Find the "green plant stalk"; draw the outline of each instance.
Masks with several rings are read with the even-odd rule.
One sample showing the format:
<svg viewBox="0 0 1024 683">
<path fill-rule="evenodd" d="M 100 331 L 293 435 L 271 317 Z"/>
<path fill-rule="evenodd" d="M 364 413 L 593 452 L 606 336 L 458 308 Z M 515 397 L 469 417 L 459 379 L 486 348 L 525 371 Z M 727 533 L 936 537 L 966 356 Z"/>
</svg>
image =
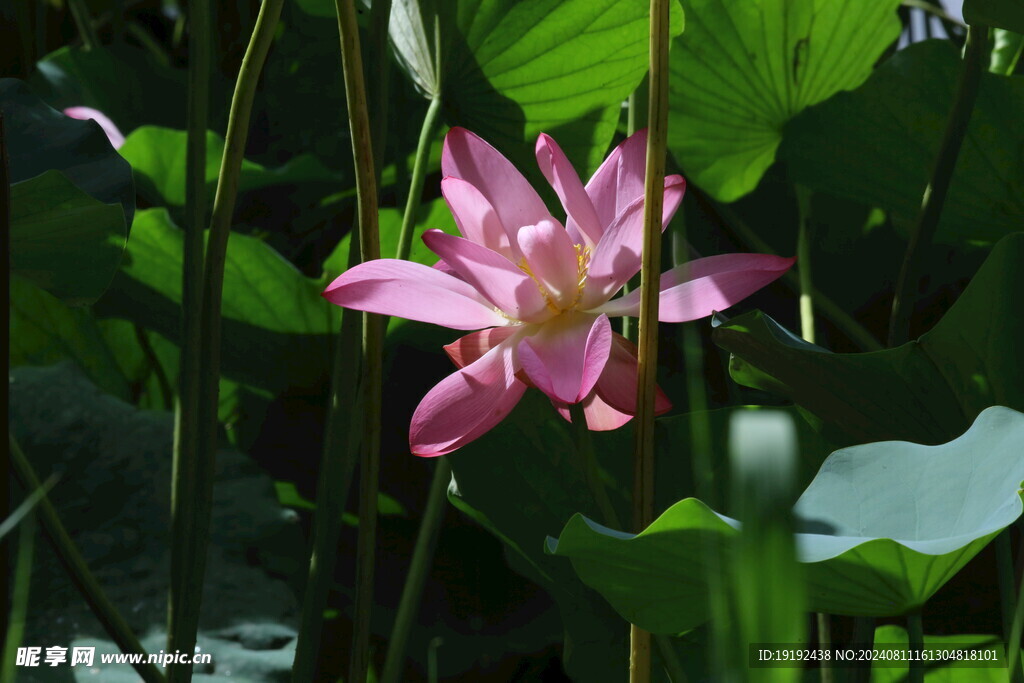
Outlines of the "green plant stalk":
<svg viewBox="0 0 1024 683">
<path fill-rule="evenodd" d="M 84 46 L 87 51 L 101 46 L 91 20 L 85 0 L 66 0 L 68 8 L 70 12 Z"/>
<path fill-rule="evenodd" d="M 140 324 L 133 324 L 133 331 L 151 372 L 155 375 L 159 386 L 163 408 L 172 411 L 174 404 L 174 393 L 168 377 L 161 364 L 158 357 L 149 340 L 146 330 Z"/>
<path fill-rule="evenodd" d="M 1013 616 L 1016 610 L 1016 603 L 1013 560 L 1012 555 L 1011 542 L 1012 526 L 1001 532 L 995 542 L 997 570 L 1003 633 L 1007 643 L 1012 643 L 1010 636 L 1012 629 Z"/>
<path fill-rule="evenodd" d="M 907 630 L 910 650 L 921 650 L 924 646 L 924 634 L 921 614 L 919 613 L 907 616 Z M 925 675 L 924 664 L 922 660 L 912 658 L 909 663 L 908 680 L 911 683 L 923 683 Z"/>
<path fill-rule="evenodd" d="M 169 632 L 169 649 L 191 652 L 195 645 L 203 587 L 213 492 L 213 474 L 217 448 L 218 408 L 220 370 L 221 304 L 225 259 L 249 125 L 249 120 L 259 76 L 275 34 L 283 0 L 263 0 L 252 35 L 241 65 L 231 104 L 223 154 L 210 224 L 203 276 L 197 444 L 191 505 L 193 536 L 182 568 L 185 573 L 175 619 Z M 170 665 L 169 670 L 171 681 L 191 680 L 191 665 Z"/>
<path fill-rule="evenodd" d="M 7 681 L 14 681 L 16 677 L 17 650 L 23 640 L 25 625 L 27 619 L 36 527 L 34 514 L 29 512 L 23 520 L 18 534 L 19 540 L 17 556 L 13 577 L 13 589 L 9 619 L 4 645 L 2 664 L 0 668 L 0 679 Z"/>
<path fill-rule="evenodd" d="M 116 609 L 87 565 L 76 545 L 67 532 L 48 496 L 43 496 L 38 503 L 37 512 L 43 527 L 59 561 L 74 585 L 80 592 L 99 622 L 124 654 L 143 653 L 143 661 L 132 665 L 145 682 L 160 683 L 165 679 L 155 665 L 146 663 L 145 651 L 125 620 Z M 9 445 L 14 469 L 22 488 L 26 491 L 40 490 L 43 486 L 13 436 L 9 436 Z"/>
<path fill-rule="evenodd" d="M 650 52 L 648 126 L 645 178 L 644 234 L 641 271 L 641 303 L 638 333 L 638 382 L 636 439 L 634 456 L 633 525 L 638 533 L 654 519 L 654 428 L 658 350 L 658 315 L 662 225 L 667 129 L 668 93 L 669 0 L 650 0 Z M 648 683 L 651 678 L 651 634 L 631 624 L 630 645 L 630 683 Z"/>
<path fill-rule="evenodd" d="M 831 629 L 831 619 L 829 614 L 819 612 L 816 616 L 818 635 L 818 646 L 823 649 L 830 648 L 832 644 Z M 835 679 L 834 671 L 830 660 L 828 661 L 822 661 L 820 665 L 820 671 L 821 683 L 833 683 Z"/>
<path fill-rule="evenodd" d="M 874 649 L 875 619 L 871 617 L 854 617 L 853 622 L 853 628 L 852 643 L 859 648 Z M 871 672 L 870 662 L 857 662 L 853 667 L 842 670 L 845 674 L 844 679 L 850 683 L 866 683 L 870 680 Z"/>
<path fill-rule="evenodd" d="M 432 564 L 438 535 L 446 508 L 447 492 L 451 477 L 451 467 L 444 456 L 437 459 L 426 506 L 416 540 L 409 569 L 393 627 L 380 683 L 398 683 L 402 678 L 406 648 L 412 625 L 418 611 L 424 586 Z"/>
<path fill-rule="evenodd" d="M 815 343 L 815 334 L 811 252 L 811 238 L 809 222 L 811 192 L 803 186 L 797 186 L 795 190 L 797 195 L 798 211 L 797 267 L 800 286 L 800 316 L 802 337 L 808 342 Z"/>
<path fill-rule="evenodd" d="M 4 313 L 3 328 L 4 334 L 0 336 L 0 352 L 5 360 L 5 367 L 9 372 L 10 356 L 10 300 L 11 255 L 10 174 L 3 109 L 0 109 L 0 251 L 0 263 L 4 265 L 3 290 L 0 294 Z M 9 627 L 7 620 L 10 614 L 11 562 L 10 542 L 0 539 L 0 627 L 5 633 Z M 0 456 L 0 517 L 6 518 L 12 507 L 12 486 L 11 457 Z M 0 403 L 7 412 L 10 402 L 10 381 L 5 381 L 0 389 Z M 2 423 L 5 440 L 10 436 L 10 426 L 7 418 Z"/>
<path fill-rule="evenodd" d="M 390 84 L 391 62 L 389 51 L 389 28 L 392 0 L 377 0 L 370 5 L 370 31 L 372 43 L 370 51 L 371 59 L 370 64 L 374 71 L 369 80 L 370 98 L 374 103 L 375 116 L 371 123 L 371 135 L 375 165 L 375 181 L 380 184 L 380 174 L 385 154 L 390 97 Z"/>
<path fill-rule="evenodd" d="M 189 7 L 189 30 L 186 172 L 186 197 L 182 271 L 182 341 L 175 415 L 172 462 L 171 501 L 171 565 L 168 601 L 168 651 L 173 652 L 171 634 L 176 633 L 180 602 L 188 589 L 187 580 L 195 523 L 192 495 L 196 488 L 196 459 L 198 455 L 198 401 L 201 370 L 201 316 L 204 249 L 203 238 L 206 221 L 206 135 L 209 105 L 209 80 L 212 46 L 209 0 L 194 0 Z"/>
<path fill-rule="evenodd" d="M 920 259 L 931 244 L 938 225 L 963 141 L 967 132 L 982 75 L 986 68 L 988 27 L 976 24 L 968 29 L 962 69 L 954 102 L 928 185 L 924 192 L 921 209 L 917 220 L 911 231 L 907 248 L 896 286 L 889 326 L 888 343 L 890 347 L 901 345 L 909 339 L 910 318 L 919 294 Z"/>
<path fill-rule="evenodd" d="M 395 259 L 407 259 L 410 254 L 418 212 L 422 198 L 422 193 L 428 166 L 431 146 L 439 126 L 442 101 L 440 94 L 433 97 L 426 113 L 421 129 L 409 185 L 409 189 Z"/>
<path fill-rule="evenodd" d="M 360 350 L 363 316 L 359 311 L 343 309 L 340 332 L 336 340 L 332 366 L 331 389 L 316 498 L 316 512 L 313 518 L 313 538 L 292 676 L 294 683 L 313 681 L 317 670 L 323 619 L 336 563 L 337 546 L 357 458 L 359 426 L 362 422 L 362 401 L 358 399 L 358 384 L 360 372 Z M 348 268 L 359 263 L 359 236 L 356 231 L 351 237 Z"/>
<path fill-rule="evenodd" d="M 1024 576 L 1022 576 L 1016 599 L 1012 620 L 1007 639 L 1008 661 L 1008 680 L 1012 683 L 1024 683 L 1024 663 L 1021 659 L 1021 644 L 1024 633 Z M 1018 570 L 1024 561 L 1024 534 L 1022 534 L 1018 557 Z M 1009 555 L 1009 539 L 1007 536 L 1006 547 L 1006 554 Z M 1024 524 L 1018 523 L 1022 531 L 1024 531 Z M 1012 573 L 1013 569 L 1011 564 L 1011 584 L 1012 586 Z"/>
<path fill-rule="evenodd" d="M 849 315 L 842 308 L 823 293 L 812 288 L 811 292 L 813 302 L 820 312 L 864 351 L 873 351 L 882 350 L 883 346 L 876 340 L 874 336 Z M 758 252 L 769 254 L 775 253 L 766 242 L 728 207 L 715 203 L 714 208 L 727 227 L 745 246 Z M 794 292 L 800 292 L 799 276 L 792 270 L 788 270 L 781 280 Z"/>
<path fill-rule="evenodd" d="M 357 550 L 356 593 L 354 613 L 354 629 L 348 680 L 363 682 L 369 669 L 370 620 L 373 603 L 373 591 L 379 466 L 383 328 L 380 316 L 364 313 L 361 385 L 365 402 L 363 422 L 359 520 L 360 526 Z M 360 249 L 363 262 L 380 257 L 377 196 L 374 160 L 354 0 L 336 0 L 336 7 L 354 164 L 359 212 Z"/>
</svg>

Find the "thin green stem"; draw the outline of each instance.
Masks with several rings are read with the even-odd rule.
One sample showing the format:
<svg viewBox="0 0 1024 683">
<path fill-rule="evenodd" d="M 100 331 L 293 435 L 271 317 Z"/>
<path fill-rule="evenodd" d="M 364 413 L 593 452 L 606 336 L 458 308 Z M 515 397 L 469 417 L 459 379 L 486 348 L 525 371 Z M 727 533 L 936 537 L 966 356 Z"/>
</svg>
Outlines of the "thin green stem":
<svg viewBox="0 0 1024 683">
<path fill-rule="evenodd" d="M 1008 657 L 1008 677 L 1011 683 L 1024 683 L 1024 662 L 1021 658 L 1022 635 L 1024 637 L 1024 574 L 1022 576 L 1016 598 L 1016 603 L 1007 641 Z M 1018 570 L 1024 561 L 1024 535 L 1022 535 L 1018 556 Z"/>
<path fill-rule="evenodd" d="M 223 154 L 210 224 L 203 275 L 197 445 L 191 503 L 193 536 L 182 568 L 185 573 L 172 629 L 169 633 L 169 649 L 190 652 L 194 649 L 202 595 L 213 493 L 213 477 L 218 435 L 218 406 L 220 373 L 221 301 L 227 246 L 234 211 L 251 112 L 260 73 L 274 38 L 283 0 L 263 0 L 250 41 L 242 62 L 232 98 Z M 191 665 L 172 665 L 169 670 L 172 681 L 191 680 Z"/>
<path fill-rule="evenodd" d="M 996 560 L 1000 598 L 1003 633 L 1007 643 L 1011 642 L 1010 635 L 1012 628 L 1013 616 L 1016 610 L 1016 588 L 1014 580 L 1014 572 L 1011 542 L 1012 526 L 1000 533 L 995 542 Z"/>
<path fill-rule="evenodd" d="M 0 283 L 3 289 L 0 293 L 4 314 L 2 323 L 5 334 L 0 335 L 0 352 L 5 360 L 5 366 L 9 372 L 10 356 L 10 318 L 11 236 L 10 175 L 4 114 L 0 108 L 0 262 L 4 267 L 4 276 Z M 10 612 L 11 543 L 0 538 L 0 627 L 5 633 L 9 626 L 7 622 Z M 10 457 L 0 456 L 0 517 L 6 518 L 12 507 L 12 477 Z M 0 388 L 0 404 L 6 412 L 10 409 L 10 383 L 6 380 Z M 4 419 L 1 424 L 5 441 L 10 433 L 9 419 Z"/>
<path fill-rule="evenodd" d="M 957 162 L 962 144 L 967 132 L 982 75 L 985 71 L 987 56 L 986 48 L 988 28 L 981 24 L 969 27 L 960 78 L 955 98 L 928 185 L 924 192 L 921 209 L 917 221 L 912 229 L 896 287 L 890 320 L 888 342 L 890 347 L 905 343 L 909 338 L 910 319 L 919 293 L 920 260 L 931 244 L 938 225 Z"/>
<path fill-rule="evenodd" d="M 678 654 L 672 646 L 672 637 L 660 634 L 652 636 L 662 658 L 665 669 L 668 674 L 671 683 L 687 683 L 689 680 Z"/>
<path fill-rule="evenodd" d="M 831 627 L 831 619 L 828 613 L 819 612 L 816 615 L 818 638 L 818 644 L 821 649 L 827 649 L 832 646 Z M 820 675 L 821 683 L 834 683 L 835 679 L 835 673 L 830 660 L 821 662 Z"/>
<path fill-rule="evenodd" d="M 820 312 L 864 351 L 876 351 L 884 348 L 874 336 L 844 311 L 842 307 L 820 291 L 812 288 L 812 300 Z M 726 206 L 715 203 L 713 207 L 728 229 L 742 244 L 755 251 L 768 254 L 774 253 L 770 246 L 733 211 Z M 781 279 L 794 292 L 800 292 L 799 276 L 790 269 Z"/>
<path fill-rule="evenodd" d="M 182 275 L 182 337 L 173 445 L 171 495 L 171 565 L 168 601 L 168 651 L 174 652 L 173 643 L 179 630 L 179 615 L 190 589 L 188 583 L 196 521 L 192 497 L 197 488 L 196 478 L 198 450 L 198 409 L 201 368 L 201 320 L 204 248 L 203 239 L 207 210 L 205 177 L 206 161 L 206 136 L 209 113 L 209 78 L 212 55 L 211 16 L 208 0 L 194 0 L 189 6 L 188 82 L 186 162 L 186 196 Z"/>
<path fill-rule="evenodd" d="M 169 380 L 149 339 L 146 331 L 141 325 L 133 324 L 133 330 L 138 344 L 145 357 L 151 371 L 156 377 L 160 390 L 162 402 L 164 409 L 172 409 L 174 405 L 174 392 Z"/>
<path fill-rule="evenodd" d="M 35 515 L 31 512 L 23 518 L 18 534 L 18 549 L 13 574 L 13 589 L 8 624 L 4 641 L 2 663 L 0 667 L 0 680 L 14 681 L 16 676 L 17 649 L 22 643 L 27 619 L 36 530 Z"/>
<path fill-rule="evenodd" d="M 814 311 L 811 258 L 811 247 L 812 239 L 810 233 L 809 219 L 810 207 L 810 191 L 802 186 L 796 186 L 798 209 L 797 267 L 800 286 L 800 315 L 802 336 L 807 342 L 815 343 Z"/>
<path fill-rule="evenodd" d="M 370 99 L 374 104 L 375 115 L 371 123 L 372 127 L 371 134 L 375 164 L 375 178 L 378 184 L 385 154 L 390 97 L 390 83 L 391 61 L 389 53 L 388 34 L 392 0 L 375 0 L 370 7 L 370 31 L 372 43 L 370 47 L 370 65 L 374 71 L 370 76 L 369 86 L 370 90 Z"/>
<path fill-rule="evenodd" d="M 639 532 L 654 520 L 654 429 L 658 343 L 658 315 L 662 225 L 667 134 L 668 90 L 669 0 L 650 0 L 650 33 L 648 130 L 645 177 L 644 237 L 642 251 L 641 280 L 641 302 L 638 333 L 638 385 L 633 497 L 633 526 Z M 651 635 L 632 624 L 630 643 L 630 683 L 648 683 L 651 678 Z"/>
<path fill-rule="evenodd" d="M 342 308 L 342 320 L 339 334 L 336 340 L 332 366 L 331 389 L 316 500 L 316 512 L 313 519 L 313 539 L 292 676 L 294 683 L 313 681 L 317 670 L 324 612 L 333 579 L 338 543 L 358 453 L 358 442 L 362 421 L 362 402 L 358 396 L 363 315 L 357 311 Z M 359 236 L 356 231 L 351 237 L 348 267 L 354 267 L 359 261 Z"/>
<path fill-rule="evenodd" d="M 364 313 L 361 389 L 365 402 L 363 421 L 361 474 L 360 479 L 359 538 L 357 547 L 356 590 L 353 639 L 348 680 L 363 682 L 369 669 L 370 622 L 373 600 L 379 466 L 383 328 L 380 316 Z M 336 5 L 349 121 L 356 178 L 361 257 L 364 262 L 380 257 L 377 196 L 373 150 L 354 0 L 336 0 Z"/>
<path fill-rule="evenodd" d="M 907 629 L 910 651 L 921 651 L 924 646 L 924 635 L 922 619 L 920 613 L 907 616 Z M 909 664 L 908 680 L 911 683 L 923 683 L 924 679 L 924 665 L 921 657 L 911 657 Z"/>
<path fill-rule="evenodd" d="M 402 679 L 406 647 L 413 622 L 418 612 L 425 582 L 432 565 L 437 538 L 446 509 L 448 487 L 451 480 L 451 468 L 446 458 L 440 456 L 437 460 L 426 506 L 416 540 L 409 568 L 391 635 L 381 679 L 381 683 L 397 683 Z"/>
<path fill-rule="evenodd" d="M 436 134 L 440 118 L 442 100 L 440 95 L 435 95 L 432 99 L 424 118 L 419 138 L 415 160 L 413 166 L 397 251 L 395 258 L 400 259 L 407 259 L 411 249 L 418 211 L 422 198 L 422 192 L 430 157 L 430 148 Z"/>
<path fill-rule="evenodd" d="M 124 654 L 142 653 L 142 662 L 132 664 L 144 681 L 159 683 L 165 680 L 155 665 L 146 663 L 145 650 L 126 622 L 106 595 L 98 581 L 89 569 L 83 557 L 61 521 L 57 512 L 47 496 L 43 496 L 37 507 L 37 514 L 59 561 L 74 585 L 80 592 L 99 622 Z M 9 436 L 9 444 L 14 470 L 22 489 L 29 492 L 40 490 L 42 486 L 29 461 L 13 437 Z"/>
<path fill-rule="evenodd" d="M 70 12 L 84 46 L 87 51 L 101 46 L 92 23 L 85 0 L 67 0 L 67 6 Z"/>
</svg>

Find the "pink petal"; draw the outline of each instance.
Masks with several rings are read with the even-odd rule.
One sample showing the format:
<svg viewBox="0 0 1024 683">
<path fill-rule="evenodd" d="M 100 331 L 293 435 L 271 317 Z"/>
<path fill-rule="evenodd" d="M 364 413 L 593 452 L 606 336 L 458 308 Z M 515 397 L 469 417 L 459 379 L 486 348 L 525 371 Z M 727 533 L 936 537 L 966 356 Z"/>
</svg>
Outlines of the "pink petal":
<svg viewBox="0 0 1024 683">
<path fill-rule="evenodd" d="M 534 189 L 516 168 L 499 152 L 476 135 L 460 127 L 453 127 L 446 136 L 442 156 L 442 175 L 459 178 L 473 185 L 492 206 L 508 232 L 515 233 L 521 226 L 532 225 L 549 216 L 546 206 Z"/>
<path fill-rule="evenodd" d="M 604 402 L 596 392 L 593 392 L 583 400 L 584 413 L 588 429 L 592 431 L 610 431 L 621 427 L 631 420 L 634 416 L 619 411 Z M 565 420 L 572 422 L 570 410 L 568 404 L 552 401 L 556 409 Z"/>
<path fill-rule="evenodd" d="M 566 403 L 575 403 L 589 394 L 600 375 L 608 359 L 612 334 L 609 321 L 603 316 L 592 316 L 573 311 L 568 311 L 545 323 L 537 333 L 522 340 L 518 345 L 518 362 L 532 383 L 550 397 Z"/>
<path fill-rule="evenodd" d="M 609 226 L 619 214 L 631 203 L 644 194 L 647 130 L 643 129 L 635 133 L 617 146 L 605 160 L 586 185 L 586 191 L 592 201 L 601 227 Z"/>
<path fill-rule="evenodd" d="M 510 322 L 480 296 L 469 284 L 428 266 L 407 261 L 392 259 L 379 259 L 357 265 L 334 280 L 321 294 L 332 303 L 348 308 L 436 324 L 451 328 L 467 330 L 506 325 Z"/>
<path fill-rule="evenodd" d="M 581 304 L 582 310 L 588 310 L 605 302 L 627 282 L 640 269 L 643 238 L 644 197 L 640 196 L 620 213 L 609 227 L 592 253 L 586 286 Z M 667 226 L 679 205 L 685 191 L 685 181 L 681 176 L 675 175 L 665 179 L 662 231 Z"/>
<path fill-rule="evenodd" d="M 631 415 L 636 415 L 637 381 L 637 347 L 619 334 L 614 334 L 608 361 L 596 385 L 595 391 L 608 406 L 619 412 Z M 660 388 L 656 388 L 655 413 L 659 415 L 671 409 L 671 403 Z"/>
<path fill-rule="evenodd" d="M 441 186 L 443 195 L 454 217 L 459 230 L 465 238 L 488 248 L 513 260 L 518 260 L 519 256 L 513 233 L 511 243 L 507 229 L 499 218 L 493 207 L 477 188 L 465 180 L 453 176 L 442 179 Z"/>
<path fill-rule="evenodd" d="M 520 229 L 518 239 L 520 247 L 534 277 L 544 285 L 557 305 L 563 309 L 571 307 L 577 295 L 579 287 L 579 262 L 576 250 L 568 233 L 562 226 L 552 219 L 546 219 L 534 226 L 527 226 Z"/>
<path fill-rule="evenodd" d="M 507 326 L 490 328 L 471 333 L 462 337 L 454 342 L 443 347 L 446 352 L 454 363 L 461 368 L 474 363 L 493 348 L 513 335 L 522 330 L 521 326 Z"/>
<path fill-rule="evenodd" d="M 572 227 L 568 229 L 573 242 L 590 246 L 595 245 L 600 239 L 603 229 L 590 198 L 578 176 L 565 154 L 551 137 L 542 133 L 537 140 L 535 151 L 538 164 L 545 177 L 557 193 L 571 221 Z"/>
<path fill-rule="evenodd" d="M 103 130 L 114 149 L 118 149 L 125 143 L 125 137 L 112 120 L 103 113 L 93 108 L 80 106 L 66 108 L 62 111 L 65 115 L 75 119 L 83 120 L 87 120 L 91 119 L 97 122 Z"/>
<path fill-rule="evenodd" d="M 678 266 L 662 274 L 660 281 L 659 320 L 663 322 L 685 322 L 705 317 L 734 305 L 783 275 L 794 263 L 796 259 L 760 254 L 725 254 L 698 259 Z M 593 309 L 611 316 L 639 314 L 640 290 L 636 289 L 625 296 Z"/>
<path fill-rule="evenodd" d="M 439 230 L 427 230 L 422 237 L 424 243 L 460 275 L 463 280 L 514 320 L 538 321 L 551 315 L 546 302 L 535 282 L 524 272 L 503 256 L 467 239 L 447 234 Z"/>
<path fill-rule="evenodd" d="M 410 448 L 413 454 L 429 457 L 443 455 L 459 448 L 482 435 L 494 427 L 512 410 L 526 390 L 526 386 L 515 378 L 513 367 L 513 343 L 507 343 L 496 346 L 475 362 L 445 378 L 423 398 L 413 415 L 410 428 Z"/>
</svg>

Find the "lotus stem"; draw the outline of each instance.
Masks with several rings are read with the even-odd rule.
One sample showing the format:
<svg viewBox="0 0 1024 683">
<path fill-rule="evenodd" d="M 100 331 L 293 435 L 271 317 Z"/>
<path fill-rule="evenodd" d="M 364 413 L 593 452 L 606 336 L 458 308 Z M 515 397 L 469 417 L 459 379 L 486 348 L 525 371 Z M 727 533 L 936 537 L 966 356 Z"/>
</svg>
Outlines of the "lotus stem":
<svg viewBox="0 0 1024 683">
<path fill-rule="evenodd" d="M 67 0 L 67 6 L 70 12 L 84 46 L 85 50 L 91 50 L 101 46 L 92 23 L 85 0 Z"/>
<path fill-rule="evenodd" d="M 922 619 L 920 613 L 907 616 L 907 630 L 910 650 L 920 652 L 924 646 L 924 635 Z M 912 655 L 909 665 L 908 681 L 911 683 L 923 683 L 925 674 L 923 661 L 919 658 L 914 658 Z"/>
<path fill-rule="evenodd" d="M 18 534 L 18 551 L 13 573 L 13 588 L 9 613 L 9 622 L 5 631 L 2 662 L 0 662 L 0 679 L 7 681 L 16 681 L 17 650 L 22 642 L 27 619 L 36 530 L 35 516 L 30 510 L 21 522 Z"/>
<path fill-rule="evenodd" d="M 816 617 L 818 636 L 818 644 L 821 649 L 827 649 L 832 646 L 831 627 L 831 619 L 828 613 L 818 612 Z M 831 660 L 821 662 L 821 683 L 834 683 L 835 679 L 833 668 L 831 664 Z"/>
<path fill-rule="evenodd" d="M 380 316 L 364 313 L 361 389 L 365 402 L 363 421 L 359 519 L 360 523 L 357 553 L 356 590 L 353 641 L 347 681 L 365 681 L 369 665 L 370 620 L 373 603 L 373 592 L 380 444 L 380 426 L 383 328 Z M 374 160 L 354 0 L 336 0 L 336 5 L 356 180 L 361 257 L 364 262 L 380 257 L 377 198 Z"/>
<path fill-rule="evenodd" d="M 667 133 L 668 89 L 669 0 L 650 0 L 650 50 L 648 132 L 645 182 L 644 237 L 642 251 L 641 282 L 641 303 L 638 333 L 638 383 L 636 439 L 634 460 L 633 525 L 638 533 L 654 519 L 654 427 L 658 346 L 657 342 L 661 247 L 661 236 Z M 647 683 L 651 676 L 651 635 L 635 625 L 631 625 L 630 683 Z"/>
<path fill-rule="evenodd" d="M 6 265 L 5 275 L 2 280 L 2 304 L 4 312 L 3 329 L 10 331 L 10 258 L 11 254 L 10 241 L 11 231 L 10 198 L 10 176 L 4 117 L 2 109 L 0 109 L 0 262 Z M 11 564 L 10 543 L 0 538 L 0 629 L 7 633 L 10 612 L 10 590 Z M 11 490 L 12 476 L 10 457 L 0 457 L 0 515 L 5 519 L 12 508 Z M 9 367 L 10 352 L 10 334 L 0 335 L 0 350 Z M 0 397 L 5 405 L 10 406 L 10 384 L 7 380 L 0 389 Z M 10 427 L 8 419 L 3 419 L 2 426 L 5 440 L 10 437 Z"/>
<path fill-rule="evenodd" d="M 380 174 L 385 155 L 390 97 L 391 60 L 389 53 L 389 27 L 392 4 L 392 0 L 377 0 L 370 5 L 370 34 L 372 42 L 370 49 L 370 64 L 374 71 L 369 82 L 375 115 L 372 121 L 371 135 L 375 165 L 375 181 L 380 184 Z"/>
<path fill-rule="evenodd" d="M 418 612 L 424 586 L 432 565 L 437 540 L 446 509 L 448 487 L 451 480 L 451 467 L 446 457 L 436 458 L 436 464 L 426 506 L 416 540 L 409 569 L 391 635 L 381 679 L 382 683 L 398 683 L 402 678 L 406 647 L 413 622 Z"/>
<path fill-rule="evenodd" d="M 48 496 L 44 495 L 38 503 L 37 512 L 47 536 L 59 561 L 74 585 L 79 591 L 102 626 L 124 654 L 142 653 L 142 662 L 132 664 L 143 680 L 149 683 L 162 683 L 165 679 L 155 665 L 146 663 L 148 658 L 141 644 L 117 609 L 109 599 L 88 566 L 76 545 L 66 530 Z M 28 492 L 40 490 L 43 486 L 14 437 L 9 435 L 9 444 L 12 463 L 21 487 Z"/>
<path fill-rule="evenodd" d="M 1024 576 L 1022 576 L 1016 598 L 1012 621 L 1007 640 L 1008 660 L 1008 677 L 1011 683 L 1024 683 L 1024 662 L 1021 658 L 1021 645 L 1024 634 Z M 1020 547 L 1018 553 L 1018 569 L 1024 562 L 1024 536 L 1022 534 Z M 1009 555 L 1009 542 L 1007 538 L 1007 555 Z M 1024 532 L 1024 526 L 1020 527 Z"/>
<path fill-rule="evenodd" d="M 912 229 L 896 287 L 889 325 L 888 343 L 890 347 L 901 345 L 909 339 L 910 318 L 919 294 L 920 260 L 931 245 L 937 228 L 956 166 L 963 140 L 967 132 L 981 79 L 986 68 L 988 27 L 979 24 L 968 28 L 962 68 L 955 98 L 929 182 L 924 192 L 921 209 L 917 221 Z"/>
<path fill-rule="evenodd" d="M 230 228 L 235 206 L 253 102 L 260 73 L 275 35 L 283 0 L 263 0 L 250 41 L 243 59 L 232 98 L 224 148 L 210 223 L 202 283 L 200 366 L 198 394 L 197 445 L 191 492 L 191 532 L 184 560 L 178 566 L 185 576 L 181 580 L 181 593 L 173 604 L 176 610 L 170 620 L 168 649 L 190 652 L 194 650 L 202 595 L 213 493 L 212 483 L 217 446 L 217 423 L 220 371 L 221 305 L 225 261 Z M 171 681 L 187 681 L 191 679 L 191 665 L 170 665 L 169 672 Z"/>
<path fill-rule="evenodd" d="M 436 134 L 439 123 L 442 101 L 439 93 L 432 98 L 422 125 L 415 158 L 412 171 L 397 251 L 395 258 L 400 259 L 407 259 L 411 250 L 418 210 L 421 204 L 422 194 L 430 153 L 430 148 Z"/>
<path fill-rule="evenodd" d="M 809 221 L 811 195 L 809 190 L 802 186 L 796 186 L 798 209 L 797 267 L 800 286 L 800 310 L 801 332 L 803 338 L 810 343 L 815 343 L 815 334 L 811 252 L 811 240 Z"/>
</svg>

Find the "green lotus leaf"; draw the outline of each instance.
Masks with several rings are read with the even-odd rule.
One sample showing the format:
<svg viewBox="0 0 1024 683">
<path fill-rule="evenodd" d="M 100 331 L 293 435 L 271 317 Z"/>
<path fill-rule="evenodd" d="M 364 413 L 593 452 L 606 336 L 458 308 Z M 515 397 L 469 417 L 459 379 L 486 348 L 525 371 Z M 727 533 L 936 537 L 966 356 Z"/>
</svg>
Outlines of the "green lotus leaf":
<svg viewBox="0 0 1024 683">
<path fill-rule="evenodd" d="M 824 420 L 835 443 L 846 444 L 889 439 L 902 439 L 931 444 L 948 440 L 962 432 L 982 409 L 997 404 L 1024 411 L 1024 366 L 1017 362 L 1019 341 L 1024 333 L 1024 314 L 1018 292 L 1024 291 L 1024 233 L 1014 233 L 998 243 L 961 296 L 935 327 L 920 338 L 897 348 L 868 353 L 830 353 L 807 347 L 760 311 L 743 314 L 718 327 L 713 334 L 714 342 L 733 354 L 732 375 L 740 383 L 781 394 Z"/>
<path fill-rule="evenodd" d="M 688 29 L 674 44 L 670 59 L 669 149 L 693 181 L 721 201 L 733 201 L 753 190 L 772 163 L 786 122 L 805 108 L 822 101 L 840 91 L 855 88 L 867 79 L 880 55 L 898 36 L 902 27 L 896 13 L 901 0 L 683 0 Z"/>
<path fill-rule="evenodd" d="M 853 92 L 842 93 L 794 118 L 787 126 L 779 155 L 792 179 L 810 188 L 885 209 L 899 225 L 907 225 L 916 219 L 946 125 L 962 63 L 958 50 L 950 42 L 934 40 L 918 43 L 900 51 L 878 69 L 864 85 Z M 994 242 L 1024 224 L 1024 169 L 1020 162 L 1024 141 L 1018 120 L 1024 108 L 1024 80 L 986 73 L 981 80 L 976 101 L 935 237 L 941 243 Z"/>
<path fill-rule="evenodd" d="M 139 190 L 153 201 L 171 206 L 183 206 L 185 202 L 185 181 L 187 132 L 154 126 L 143 126 L 129 134 L 120 150 L 121 155 L 130 163 L 139 180 Z M 267 168 L 249 160 L 243 160 L 239 182 L 239 191 L 254 190 L 274 185 L 314 182 L 334 182 L 339 180 L 339 175 L 329 170 L 314 157 L 308 154 L 300 154 L 278 168 Z M 205 175 L 208 192 L 211 198 L 215 189 L 224 147 L 224 138 L 213 131 L 207 131 Z"/>
<path fill-rule="evenodd" d="M 794 507 L 798 559 L 805 566 L 810 610 L 860 616 L 893 616 L 917 611 L 947 581 L 1005 527 L 1016 521 L 1024 510 L 1020 489 L 1024 476 L 1024 415 L 1001 406 L 984 410 L 966 433 L 945 445 L 931 446 L 892 441 L 856 446 L 832 453 Z M 605 528 L 581 515 L 573 516 L 558 539 L 548 539 L 547 552 L 569 558 L 583 582 L 599 591 L 625 619 L 655 633 L 673 633 L 694 628 L 709 618 L 704 559 L 713 544 L 727 558 L 740 532 L 740 523 L 717 513 L 696 499 L 685 499 L 673 506 L 637 536 Z"/>
<path fill-rule="evenodd" d="M 389 35 L 399 62 L 419 89 L 429 95 L 441 88 L 447 121 L 467 127 L 503 151 L 524 169 L 533 169 L 533 145 L 539 132 L 552 134 L 581 171 L 594 170 L 606 152 L 620 116 L 622 102 L 638 86 L 648 67 L 648 3 L 630 0 L 474 0 L 452 4 L 435 0 L 394 0 Z M 440 75 L 435 62 L 434 17 L 439 13 L 442 50 Z M 683 27 L 682 13 L 673 1 L 671 34 L 678 35 Z"/>
</svg>

